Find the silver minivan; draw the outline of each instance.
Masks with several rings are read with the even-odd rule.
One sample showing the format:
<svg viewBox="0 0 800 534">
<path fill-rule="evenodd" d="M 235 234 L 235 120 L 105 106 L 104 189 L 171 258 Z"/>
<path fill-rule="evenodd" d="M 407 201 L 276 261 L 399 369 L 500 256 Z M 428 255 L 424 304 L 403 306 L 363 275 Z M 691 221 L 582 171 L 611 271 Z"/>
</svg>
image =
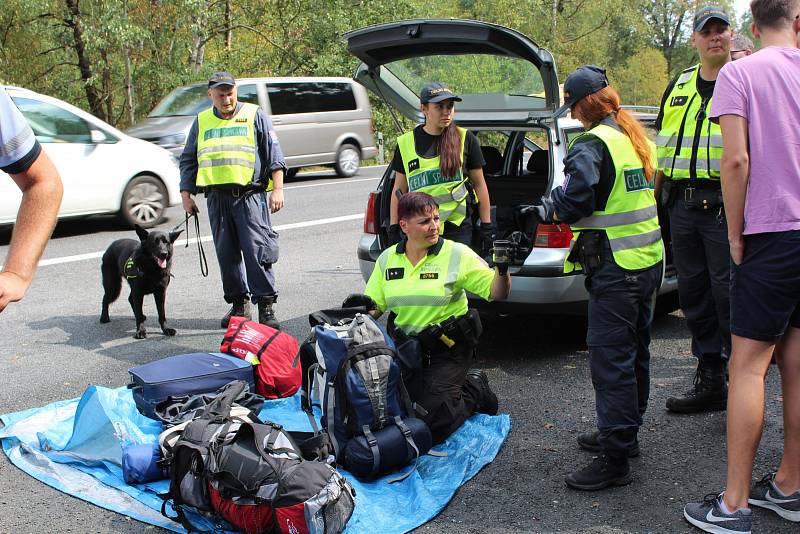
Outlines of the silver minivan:
<svg viewBox="0 0 800 534">
<path fill-rule="evenodd" d="M 239 101 L 257 104 L 270 116 L 276 130 L 290 176 L 296 173 L 300 167 L 315 165 L 332 165 L 339 176 L 350 177 L 358 171 L 361 160 L 374 157 L 377 153 L 373 132 L 372 118 L 367 93 L 363 87 L 349 78 L 325 77 L 273 77 L 269 78 L 243 78 L 237 80 Z M 175 89 L 157 105 L 147 118 L 131 127 L 126 133 L 154 143 L 167 149 L 177 157 L 181 155 L 190 126 L 199 112 L 211 106 L 206 84 L 195 84 Z"/>
</svg>

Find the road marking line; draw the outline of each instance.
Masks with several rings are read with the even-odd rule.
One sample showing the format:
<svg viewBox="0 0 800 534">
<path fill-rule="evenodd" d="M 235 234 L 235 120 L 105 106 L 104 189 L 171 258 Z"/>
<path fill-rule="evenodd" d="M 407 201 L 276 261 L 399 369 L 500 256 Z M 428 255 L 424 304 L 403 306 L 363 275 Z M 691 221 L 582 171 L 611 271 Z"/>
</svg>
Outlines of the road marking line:
<svg viewBox="0 0 800 534">
<path fill-rule="evenodd" d="M 307 188 L 325 186 L 335 185 L 368 181 L 375 181 L 380 180 L 380 177 L 373 178 L 368 178 L 345 180 L 339 180 L 332 182 L 299 185 L 295 186 L 284 186 L 284 189 L 288 190 L 293 189 Z"/>
<path fill-rule="evenodd" d="M 353 214 L 343 216 L 305 221 L 274 226 L 273 229 L 277 231 L 309 227 L 363 219 L 363 214 Z M 102 251 L 49 259 L 41 260 L 38 265 L 43 266 L 62 264 L 94 259 L 102 257 L 105 251 Z M 204 236 L 200 238 L 200 242 L 207 242 L 212 241 L 212 236 Z M 197 238 L 189 238 L 189 244 L 193 244 L 197 242 Z M 179 239 L 179 243 L 183 244 L 186 243 L 185 239 Z"/>
</svg>

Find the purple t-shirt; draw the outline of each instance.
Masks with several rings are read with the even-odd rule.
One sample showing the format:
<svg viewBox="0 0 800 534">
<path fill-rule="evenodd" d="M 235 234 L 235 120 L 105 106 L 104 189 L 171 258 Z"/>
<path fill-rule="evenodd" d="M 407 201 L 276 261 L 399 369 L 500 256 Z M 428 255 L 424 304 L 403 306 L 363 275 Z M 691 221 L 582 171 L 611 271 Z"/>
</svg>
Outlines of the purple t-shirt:
<svg viewBox="0 0 800 534">
<path fill-rule="evenodd" d="M 736 115 L 746 118 L 748 123 L 750 173 L 745 205 L 745 221 L 744 234 L 766 233 L 800 229 L 800 49 L 775 47 L 770 46 L 746 57 L 726 64 L 718 75 L 709 116 L 716 122 L 721 115 Z"/>
</svg>

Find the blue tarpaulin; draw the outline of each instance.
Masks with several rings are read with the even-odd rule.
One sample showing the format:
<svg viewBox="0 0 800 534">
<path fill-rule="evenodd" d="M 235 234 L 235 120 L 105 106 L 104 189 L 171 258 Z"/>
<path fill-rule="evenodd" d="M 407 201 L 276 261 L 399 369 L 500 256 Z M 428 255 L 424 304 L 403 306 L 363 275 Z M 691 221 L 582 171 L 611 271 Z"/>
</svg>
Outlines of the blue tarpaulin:
<svg viewBox="0 0 800 534">
<path fill-rule="evenodd" d="M 160 512 L 162 501 L 157 495 L 168 490 L 168 481 L 137 485 L 125 485 L 121 468 L 122 446 L 133 443 L 155 443 L 161 430 L 161 424 L 139 414 L 129 390 L 125 388 L 110 389 L 92 385 L 77 399 L 56 402 L 46 406 L 0 416 L 6 427 L 0 428 L 0 440 L 4 452 L 15 465 L 37 479 L 63 492 L 144 522 L 178 532 L 185 532 L 180 525 L 163 517 Z M 407 532 L 427 522 L 443 509 L 459 487 L 475 475 L 497 455 L 510 429 L 509 415 L 489 416 L 477 413 L 444 443 L 434 449 L 448 453 L 445 457 L 424 456 L 419 460 L 416 471 L 405 480 L 391 484 L 387 482 L 393 475 L 365 483 L 342 471 L 357 491 L 356 509 L 346 531 L 350 533 L 372 532 L 381 533 Z M 309 421 L 301 410 L 298 396 L 266 402 L 260 414 L 261 418 L 279 423 L 289 430 L 311 431 Z M 193 519 L 206 528 L 226 532 L 225 527 L 198 516 Z"/>
</svg>

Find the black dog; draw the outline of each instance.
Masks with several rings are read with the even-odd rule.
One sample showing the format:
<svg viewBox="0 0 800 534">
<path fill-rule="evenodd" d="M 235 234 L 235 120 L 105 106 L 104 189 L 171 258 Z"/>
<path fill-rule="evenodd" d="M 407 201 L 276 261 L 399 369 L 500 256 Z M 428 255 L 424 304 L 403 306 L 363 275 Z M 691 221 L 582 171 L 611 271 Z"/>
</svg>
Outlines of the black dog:
<svg viewBox="0 0 800 534">
<path fill-rule="evenodd" d="M 147 319 L 143 313 L 143 299 L 145 294 L 153 294 L 157 309 L 159 323 L 164 334 L 168 336 L 175 336 L 176 330 L 166 326 L 165 307 L 165 296 L 167 287 L 170 281 L 170 274 L 174 243 L 183 230 L 168 232 L 157 230 L 150 232 L 135 224 L 135 229 L 140 241 L 129 239 L 116 240 L 109 246 L 102 258 L 102 280 L 105 293 L 103 298 L 100 322 L 105 323 L 109 322 L 108 308 L 120 295 L 123 277 L 127 279 L 131 290 L 129 299 L 136 321 L 136 332 L 133 337 L 138 340 L 146 337 L 146 331 L 143 323 Z"/>
</svg>

